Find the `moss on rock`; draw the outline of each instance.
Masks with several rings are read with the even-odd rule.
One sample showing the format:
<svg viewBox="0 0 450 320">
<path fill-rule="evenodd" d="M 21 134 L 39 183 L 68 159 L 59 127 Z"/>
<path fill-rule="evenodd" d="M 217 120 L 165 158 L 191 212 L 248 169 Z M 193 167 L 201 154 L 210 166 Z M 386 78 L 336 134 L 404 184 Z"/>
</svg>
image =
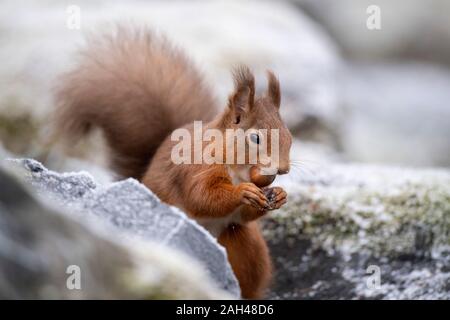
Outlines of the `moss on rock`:
<svg viewBox="0 0 450 320">
<path fill-rule="evenodd" d="M 288 204 L 280 210 L 271 214 L 265 222 L 266 226 L 265 231 L 267 238 L 276 243 L 291 238 L 306 238 L 311 240 L 314 247 L 324 249 L 329 252 L 338 251 L 345 254 L 364 253 L 377 256 L 382 255 L 395 255 L 422 252 L 429 255 L 433 249 L 450 244 L 450 172 L 446 170 L 417 170 L 351 164 L 353 165 L 331 165 L 315 175 L 304 178 L 298 177 L 290 181 L 285 181 L 282 185 L 288 192 Z"/>
</svg>

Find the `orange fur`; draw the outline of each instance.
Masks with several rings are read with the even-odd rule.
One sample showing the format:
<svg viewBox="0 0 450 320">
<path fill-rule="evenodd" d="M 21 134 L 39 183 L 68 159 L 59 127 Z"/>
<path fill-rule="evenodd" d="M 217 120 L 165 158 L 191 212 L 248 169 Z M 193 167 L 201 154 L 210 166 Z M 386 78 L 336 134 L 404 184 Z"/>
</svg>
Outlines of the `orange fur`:
<svg viewBox="0 0 450 320">
<path fill-rule="evenodd" d="M 61 77 L 56 94 L 58 105 L 56 112 L 56 122 L 61 133 L 74 142 L 95 127 L 101 128 L 111 151 L 110 156 L 112 168 L 122 176 L 140 179 L 161 142 L 175 129 L 195 120 L 210 121 L 217 111 L 217 104 L 196 68 L 183 52 L 173 46 L 164 38 L 145 30 L 130 30 L 119 26 L 114 34 L 106 34 L 89 40 L 87 49 L 81 52 L 78 62 L 73 70 Z"/>
<path fill-rule="evenodd" d="M 164 202 L 179 207 L 218 237 L 218 241 L 226 248 L 231 265 L 239 281 L 244 298 L 261 298 L 270 279 L 271 269 L 270 257 L 256 220 L 268 212 L 268 200 L 261 189 L 249 181 L 250 164 L 174 164 L 171 159 L 171 151 L 176 143 L 170 140 L 170 132 L 183 126 L 192 132 L 194 119 L 206 122 L 203 129 L 213 128 L 218 130 L 259 128 L 279 129 L 281 142 L 279 172 L 286 173 L 289 168 L 289 152 L 291 137 L 279 115 L 280 94 L 279 81 L 269 72 L 269 88 L 263 97 L 255 97 L 254 77 L 248 68 L 240 67 L 234 72 L 235 88 L 224 111 L 215 117 L 216 103 L 200 75 L 183 53 L 149 31 L 131 31 L 119 28 L 115 35 L 102 37 L 92 42 L 73 71 L 62 78 L 57 95 L 58 102 L 57 121 L 59 132 L 73 140 L 88 132 L 93 126 L 102 129 L 111 152 L 111 165 L 123 177 L 135 177 L 154 192 Z M 275 209 L 286 203 L 286 194 L 280 187 L 276 191 Z"/>
<path fill-rule="evenodd" d="M 228 254 L 228 258 L 239 281 L 243 297 L 250 299 L 262 298 L 271 279 L 272 265 L 270 259 L 269 252 L 265 241 L 262 236 L 257 222 L 253 221 L 244 225 L 234 225 L 227 228 L 220 236 L 218 240 L 226 249 Z"/>
</svg>

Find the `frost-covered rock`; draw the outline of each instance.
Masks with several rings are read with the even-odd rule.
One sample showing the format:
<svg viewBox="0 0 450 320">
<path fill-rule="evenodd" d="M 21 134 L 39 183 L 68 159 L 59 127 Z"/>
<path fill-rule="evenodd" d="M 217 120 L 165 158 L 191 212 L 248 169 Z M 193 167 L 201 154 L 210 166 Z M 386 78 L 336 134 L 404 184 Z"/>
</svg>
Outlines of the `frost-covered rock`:
<svg viewBox="0 0 450 320">
<path fill-rule="evenodd" d="M 286 227 L 282 235 L 311 235 L 315 245 L 331 250 L 336 250 L 348 253 L 363 252 L 374 254 L 416 253 L 420 249 L 429 251 L 442 245 L 450 245 L 450 171 L 437 169 L 421 170 L 350 164 L 341 164 L 324 167 L 308 176 L 279 182 L 289 193 L 289 205 L 285 208 L 274 212 L 270 217 Z M 417 243 L 415 236 L 422 236 L 431 242 Z M 417 245 L 427 245 L 419 249 Z"/>
<path fill-rule="evenodd" d="M 34 160 L 16 160 L 25 170 L 27 177 L 44 201 L 54 203 L 64 215 L 55 214 L 27 194 L 25 197 L 34 203 L 25 205 L 23 221 L 12 221 L 10 227 L 8 223 L 2 233 L 6 232 L 6 237 L 14 237 L 14 224 L 31 234 L 36 234 L 37 241 L 36 245 L 43 248 L 42 259 L 50 261 L 63 259 L 57 264 L 32 265 L 33 261 L 23 261 L 23 268 L 42 268 L 42 272 L 52 280 L 52 285 L 57 285 L 56 280 L 66 278 L 65 270 L 60 274 L 52 274 L 54 269 L 61 270 L 63 262 L 80 265 L 94 268 L 90 264 L 99 264 L 95 270 L 87 269 L 88 277 L 97 283 L 96 275 L 90 272 L 101 273 L 106 264 L 114 263 L 113 259 L 122 259 L 126 263 L 135 262 L 131 271 L 113 268 L 114 274 L 107 278 L 116 277 L 126 282 L 111 288 L 111 295 L 98 290 L 109 290 L 105 283 L 97 290 L 94 284 L 89 284 L 89 290 L 76 296 L 59 289 L 52 293 L 30 293 L 30 297 L 41 298 L 49 294 L 49 297 L 80 297 L 127 298 L 126 294 L 131 292 L 129 297 L 170 298 L 223 298 L 240 296 L 239 286 L 228 262 L 225 251 L 210 234 L 175 208 L 163 204 L 147 189 L 136 181 L 131 179 L 104 186 L 97 184 L 88 173 L 59 174 L 48 170 Z M 34 259 L 30 252 L 29 258 L 25 249 L 17 254 L 9 253 L 14 259 Z M 19 199 L 7 199 L 12 211 L 22 209 Z M 112 253 L 117 249 L 117 256 L 107 257 L 109 246 Z M 0 286 L 3 295 L 8 296 L 8 288 Z M 19 248 L 23 243 L 19 241 L 8 249 Z M 129 286 L 129 290 L 115 291 L 121 289 L 120 285 Z M 2 181 L 2 188 L 8 189 L 9 183 Z M 20 276 L 33 278 L 34 274 L 27 275 L 24 271 Z M 40 221 L 34 229 L 32 223 L 35 219 Z M 103 260 L 102 244 L 105 248 L 106 259 Z M 0 263 L 0 268 L 8 269 L 7 265 Z M 26 297 L 19 289 L 18 296 Z M 78 233 L 78 229 L 92 229 Z M 41 280 L 40 285 L 45 286 L 45 280 Z M 59 284 L 65 287 L 65 281 Z M 67 230 L 68 235 L 63 234 Z"/>
<path fill-rule="evenodd" d="M 307 298 L 384 298 L 388 299 L 403 298 L 431 298 L 446 299 L 450 298 L 450 194 L 450 171 L 436 169 L 422 170 L 351 164 L 328 164 L 307 175 L 303 174 L 292 178 L 286 178 L 278 182 L 288 191 L 288 204 L 283 208 L 270 214 L 265 221 L 265 233 L 270 242 L 278 270 L 274 297 Z M 371 275 L 365 273 L 370 265 L 379 266 L 381 274 L 381 286 L 374 288 L 367 285 Z"/>
<path fill-rule="evenodd" d="M 163 205 L 147 190 L 131 179 L 105 186 L 97 184 L 88 174 L 80 173 L 59 174 L 47 170 L 33 160 L 23 160 L 18 163 L 25 168 L 29 179 L 43 199 L 38 202 L 28 195 L 24 199 L 19 191 L 2 188 L 0 218 L 7 216 L 2 221 L 1 235 L 15 241 L 3 241 L 0 247 L 0 266 L 4 272 L 0 273 L 0 294 L 12 296 L 11 287 L 18 291 L 13 296 L 30 297 L 172 297 L 224 297 L 224 293 L 214 288 L 217 284 L 235 297 L 238 289 L 223 252 L 206 232 L 175 209 Z M 275 278 L 270 298 L 325 299 L 329 298 L 396 299 L 450 299 L 450 171 L 441 169 L 411 169 L 353 164 L 336 164 L 335 156 L 329 156 L 328 161 L 318 164 L 308 172 L 294 170 L 290 177 L 281 177 L 276 182 L 288 191 L 288 204 L 279 211 L 271 212 L 264 221 L 264 230 L 275 264 Z M 67 277 L 63 268 L 77 260 L 88 273 L 89 281 L 87 291 L 74 293 L 60 287 Z M 25 295 L 26 283 L 16 287 L 6 279 L 30 277 L 29 271 L 19 268 L 12 269 L 3 261 L 4 257 L 17 259 L 16 264 L 36 263 L 40 281 L 33 278 L 32 289 Z M 67 211 L 62 214 L 41 205 L 43 200 L 49 202 L 49 198 Z M 33 236 L 18 241 L 12 236 L 18 226 Z M 95 276 L 103 268 L 107 268 L 108 279 L 117 280 L 109 285 Z M 318 150 L 311 145 L 296 144 L 293 151 L 310 150 L 311 156 Z M 216 281 L 210 282 L 198 265 L 198 261 L 209 270 L 208 275 Z M 30 252 L 38 252 L 43 261 L 34 259 Z M 48 283 L 49 291 L 42 291 L 43 283 Z M 36 209 L 31 216 L 28 210 L 29 206 Z M 320 149 L 321 155 L 327 155 L 329 151 Z M 13 185 L 2 177 L 5 186 Z M 380 277 L 378 282 L 373 272 L 379 272 Z M 118 266 L 111 270 L 106 267 L 111 265 Z M 110 259 L 121 263 L 109 263 Z"/>
</svg>

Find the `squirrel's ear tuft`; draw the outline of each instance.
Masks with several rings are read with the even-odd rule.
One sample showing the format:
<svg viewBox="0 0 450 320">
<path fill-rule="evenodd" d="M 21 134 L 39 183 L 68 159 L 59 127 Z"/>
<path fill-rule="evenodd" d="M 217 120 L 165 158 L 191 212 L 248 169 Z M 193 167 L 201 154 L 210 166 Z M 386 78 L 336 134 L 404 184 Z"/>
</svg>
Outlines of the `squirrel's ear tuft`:
<svg viewBox="0 0 450 320">
<path fill-rule="evenodd" d="M 267 94 L 277 108 L 279 108 L 280 107 L 281 99 L 280 85 L 279 81 L 272 71 L 268 70 L 267 72 L 268 82 L 268 89 Z"/>
<path fill-rule="evenodd" d="M 249 68 L 245 66 L 240 66 L 235 68 L 233 72 L 233 76 L 235 85 L 235 90 L 229 99 L 229 106 L 233 109 L 236 119 L 237 124 L 242 114 L 252 109 L 254 104 L 255 86 L 255 82 L 254 77 Z"/>
</svg>

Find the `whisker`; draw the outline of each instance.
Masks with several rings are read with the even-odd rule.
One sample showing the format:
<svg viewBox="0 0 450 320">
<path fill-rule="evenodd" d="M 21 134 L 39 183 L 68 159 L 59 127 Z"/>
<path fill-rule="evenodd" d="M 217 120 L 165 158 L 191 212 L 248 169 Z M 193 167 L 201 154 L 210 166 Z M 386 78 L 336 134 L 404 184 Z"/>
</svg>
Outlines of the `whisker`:
<svg viewBox="0 0 450 320">
<path fill-rule="evenodd" d="M 311 163 L 313 164 L 320 165 L 320 162 L 314 160 L 306 159 L 291 159 L 291 163 L 292 162 L 303 164 Z"/>
<path fill-rule="evenodd" d="M 301 172 L 306 173 L 306 174 L 315 176 L 317 174 L 314 171 L 308 168 L 304 167 L 300 167 L 299 170 Z"/>
<path fill-rule="evenodd" d="M 292 168 L 296 169 L 298 171 L 296 172 L 304 173 L 315 176 L 316 174 L 315 170 L 314 169 L 307 166 L 303 163 L 302 163 L 295 161 L 293 162 L 291 162 Z"/>
</svg>

